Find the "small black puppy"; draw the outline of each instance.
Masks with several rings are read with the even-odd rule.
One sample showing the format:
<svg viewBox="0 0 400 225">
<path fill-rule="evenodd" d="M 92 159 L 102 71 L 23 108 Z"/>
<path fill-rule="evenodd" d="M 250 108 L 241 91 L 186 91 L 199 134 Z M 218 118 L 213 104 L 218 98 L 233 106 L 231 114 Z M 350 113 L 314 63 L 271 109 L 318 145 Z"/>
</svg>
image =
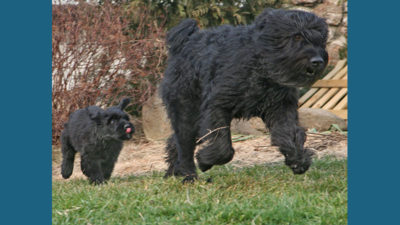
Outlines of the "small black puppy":
<svg viewBox="0 0 400 225">
<path fill-rule="evenodd" d="M 124 98 L 118 106 L 113 106 L 105 110 L 95 106 L 90 106 L 86 108 L 77 110 L 70 115 L 69 120 L 66 124 L 61 136 L 62 152 L 63 159 L 62 162 L 61 175 L 66 179 L 72 175 L 75 153 L 80 151 L 81 159 L 81 170 L 89 179 L 90 183 L 101 184 L 109 179 L 113 170 L 116 161 L 123 146 L 123 141 L 131 138 L 134 131 L 134 126 L 129 121 L 129 117 L 123 110 L 130 102 L 130 98 Z"/>
</svg>

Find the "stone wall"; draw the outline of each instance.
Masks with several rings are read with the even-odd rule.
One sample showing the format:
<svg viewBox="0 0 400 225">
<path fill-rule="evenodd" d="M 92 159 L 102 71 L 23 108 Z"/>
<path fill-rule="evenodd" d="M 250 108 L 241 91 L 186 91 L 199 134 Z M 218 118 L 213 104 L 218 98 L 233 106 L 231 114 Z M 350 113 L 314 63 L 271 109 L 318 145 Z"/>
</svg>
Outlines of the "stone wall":
<svg viewBox="0 0 400 225">
<path fill-rule="evenodd" d="M 283 8 L 296 9 L 313 12 L 322 17 L 325 18 L 329 26 L 329 36 L 327 48 L 329 55 L 329 64 L 333 65 L 337 63 L 340 58 L 340 54 L 347 53 L 347 0 L 284 0 Z"/>
</svg>

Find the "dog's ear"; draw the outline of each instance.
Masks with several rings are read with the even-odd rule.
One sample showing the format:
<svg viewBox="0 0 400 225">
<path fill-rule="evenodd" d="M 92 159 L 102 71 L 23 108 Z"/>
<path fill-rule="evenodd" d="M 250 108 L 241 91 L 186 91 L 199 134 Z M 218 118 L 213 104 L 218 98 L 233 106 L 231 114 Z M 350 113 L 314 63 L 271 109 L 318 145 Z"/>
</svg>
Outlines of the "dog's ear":
<svg viewBox="0 0 400 225">
<path fill-rule="evenodd" d="M 104 114 L 100 108 L 93 106 L 91 106 L 87 108 L 88 112 L 88 114 L 91 120 L 95 121 L 96 123 L 100 125 L 102 120 L 104 116 Z"/>
<path fill-rule="evenodd" d="M 256 17 L 255 21 L 255 25 L 257 29 L 262 30 L 266 24 L 268 20 L 268 17 L 273 14 L 273 13 L 278 10 L 271 8 L 265 8 L 263 12 Z"/>
<path fill-rule="evenodd" d="M 122 100 L 118 106 L 118 109 L 119 107 L 122 111 L 130 102 L 130 98 L 126 98 L 122 99 Z"/>
</svg>

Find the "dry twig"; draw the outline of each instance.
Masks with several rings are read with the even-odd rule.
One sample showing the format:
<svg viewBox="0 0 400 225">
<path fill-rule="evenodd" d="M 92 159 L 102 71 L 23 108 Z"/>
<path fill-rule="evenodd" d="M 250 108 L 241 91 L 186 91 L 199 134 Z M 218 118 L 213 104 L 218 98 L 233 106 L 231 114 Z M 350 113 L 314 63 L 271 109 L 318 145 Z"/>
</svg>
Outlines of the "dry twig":
<svg viewBox="0 0 400 225">
<path fill-rule="evenodd" d="M 205 138 L 216 131 L 227 128 L 229 128 L 229 126 L 224 126 L 226 127 L 220 127 L 213 130 L 209 130 L 209 131 L 208 133 L 197 140 L 196 143 L 197 144 L 203 139 Z"/>
</svg>

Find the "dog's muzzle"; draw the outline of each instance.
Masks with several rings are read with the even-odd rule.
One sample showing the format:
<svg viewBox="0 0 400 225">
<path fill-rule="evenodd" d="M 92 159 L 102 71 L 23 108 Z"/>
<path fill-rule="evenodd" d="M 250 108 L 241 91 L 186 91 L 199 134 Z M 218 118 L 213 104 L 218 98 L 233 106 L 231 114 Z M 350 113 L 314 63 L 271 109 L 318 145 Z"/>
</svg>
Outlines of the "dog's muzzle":
<svg viewBox="0 0 400 225">
<path fill-rule="evenodd" d="M 320 71 L 322 71 L 324 67 L 324 63 L 325 63 L 321 56 L 315 56 L 311 58 L 309 62 L 309 66 L 306 69 L 305 75 L 306 74 L 308 76 L 313 76 L 317 75 Z"/>
<path fill-rule="evenodd" d="M 133 125 L 129 124 L 125 124 L 124 127 L 125 132 L 128 133 L 134 133 L 134 129 Z"/>
<path fill-rule="evenodd" d="M 126 124 L 122 127 L 124 128 L 125 135 L 128 139 L 132 137 L 132 135 L 134 132 L 135 131 L 133 125 L 131 124 Z"/>
</svg>

